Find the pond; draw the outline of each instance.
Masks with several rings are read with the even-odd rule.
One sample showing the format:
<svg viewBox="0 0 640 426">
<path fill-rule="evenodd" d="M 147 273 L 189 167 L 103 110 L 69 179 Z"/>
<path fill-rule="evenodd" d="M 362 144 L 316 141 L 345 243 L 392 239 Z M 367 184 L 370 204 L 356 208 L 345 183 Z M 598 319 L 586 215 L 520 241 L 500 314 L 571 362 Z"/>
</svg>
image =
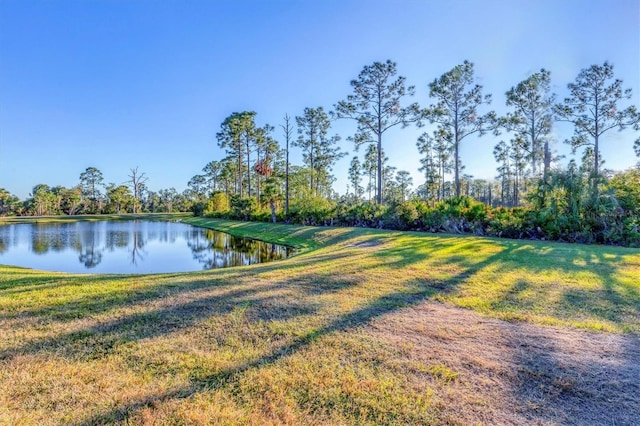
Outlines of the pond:
<svg viewBox="0 0 640 426">
<path fill-rule="evenodd" d="M 224 233 L 177 222 L 167 222 L 137 220 L 133 221 L 110 221 L 55 223 L 31 223 L 0 225 L 0 264 L 11 265 L 43 270 L 78 273 L 99 273 L 138 274 L 194 271 L 262 263 L 287 258 L 295 252 L 293 248 L 246 238 L 240 238 Z"/>
</svg>

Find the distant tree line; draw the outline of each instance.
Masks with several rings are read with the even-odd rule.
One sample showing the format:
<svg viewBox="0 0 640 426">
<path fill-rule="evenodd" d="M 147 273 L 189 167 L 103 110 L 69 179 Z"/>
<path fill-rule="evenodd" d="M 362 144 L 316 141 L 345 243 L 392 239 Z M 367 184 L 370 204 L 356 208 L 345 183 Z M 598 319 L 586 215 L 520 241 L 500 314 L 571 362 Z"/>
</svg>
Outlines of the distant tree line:
<svg viewBox="0 0 640 426">
<path fill-rule="evenodd" d="M 80 174 L 78 184 L 70 188 L 62 186 L 50 186 L 42 183 L 34 186 L 30 195 L 27 199 L 22 201 L 4 189 L 0 187 L 0 215 L 19 215 L 34 216 L 57 215 L 100 214 L 113 214 L 128 213 L 188 211 L 196 198 L 193 187 L 179 194 L 174 188 L 162 189 L 156 192 L 148 190 L 146 185 L 148 178 L 144 172 L 139 172 L 138 167 L 130 169 L 129 180 L 121 184 L 110 183 L 105 184 L 102 172 L 97 167 L 89 167 Z"/>
<path fill-rule="evenodd" d="M 602 152 L 611 148 L 606 137 L 610 130 L 635 132 L 634 151 L 640 157 L 640 114 L 635 105 L 623 105 L 631 96 L 631 89 L 624 88 L 608 62 L 583 69 L 568 86 L 569 96 L 560 102 L 551 91 L 551 72 L 543 68 L 505 91 L 505 103 L 509 111 L 502 117 L 489 109 L 492 99 L 475 80 L 474 65 L 466 60 L 427 84 L 431 103 L 427 108 L 408 101 L 417 90 L 397 74 L 397 65 L 390 60 L 367 65 L 350 84 L 353 92 L 327 110 L 320 106 L 308 107 L 292 118 L 286 114 L 277 133 L 272 125 L 258 123 L 256 111 L 233 112 L 222 123 L 215 139 L 226 156 L 208 163 L 187 182 L 188 189 L 180 194 L 173 188 L 153 192 L 146 189 L 146 175 L 132 168 L 128 183 L 104 185 L 100 171 L 91 167 L 83 172 L 75 188 L 36 186 L 28 200 L 21 201 L 0 189 L 0 214 L 67 214 L 174 211 L 192 210 L 195 214 L 247 220 L 283 221 L 292 223 L 366 226 L 452 232 L 472 232 L 476 234 L 632 245 L 640 245 L 638 206 L 640 202 L 639 166 L 619 173 L 604 168 Z M 416 188 L 410 173 L 390 165 L 385 152 L 385 136 L 392 127 L 431 126 L 415 140 L 424 179 Z M 492 147 L 497 166 L 495 180 L 476 179 L 466 173 L 459 147 L 473 135 L 480 137 L 489 134 L 498 142 Z M 341 148 L 342 138 L 330 130 L 333 120 L 353 120 L 356 133 L 345 138 L 357 151 L 349 164 L 347 193 L 340 195 L 333 190 L 335 164 L 346 154 Z M 566 143 L 582 156 L 562 168 L 553 146 L 553 127 L 556 122 L 571 123 L 575 133 Z M 302 165 L 289 163 L 291 148 L 302 152 Z"/>
</svg>

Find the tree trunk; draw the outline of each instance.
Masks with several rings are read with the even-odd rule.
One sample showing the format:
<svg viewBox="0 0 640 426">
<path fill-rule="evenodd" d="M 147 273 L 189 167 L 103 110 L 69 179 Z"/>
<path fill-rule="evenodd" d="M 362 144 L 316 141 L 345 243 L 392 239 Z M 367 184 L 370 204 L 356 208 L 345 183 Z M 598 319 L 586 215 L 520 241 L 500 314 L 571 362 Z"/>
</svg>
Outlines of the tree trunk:
<svg viewBox="0 0 640 426">
<path fill-rule="evenodd" d="M 382 177 L 382 121 L 381 113 L 382 109 L 382 95 L 379 89 L 378 91 L 377 110 L 378 114 L 377 119 L 377 140 L 378 168 L 377 172 L 378 176 L 378 189 L 377 202 L 380 206 L 382 203 L 382 190 L 383 186 Z"/>
<path fill-rule="evenodd" d="M 455 183 L 455 189 L 456 197 L 460 196 L 460 189 L 461 191 L 459 176 L 459 145 L 458 141 L 456 141 L 455 146 L 454 160 L 455 176 L 454 175 Z"/>
<path fill-rule="evenodd" d="M 286 154 L 285 177 L 285 216 L 288 217 L 289 213 L 289 137 L 287 134 L 286 141 Z"/>
<path fill-rule="evenodd" d="M 261 189 L 261 176 L 258 172 L 256 178 L 256 198 L 259 208 L 261 208 L 262 204 L 260 199 Z M 257 162 L 260 162 L 260 150 L 258 147 L 257 154 Z"/>
<path fill-rule="evenodd" d="M 271 201 L 269 202 L 271 211 L 272 223 L 276 223 L 276 209 L 275 204 L 273 200 L 269 200 Z"/>
<path fill-rule="evenodd" d="M 251 197 L 251 180 L 250 175 L 251 171 L 250 160 L 250 143 L 248 135 L 245 135 L 246 139 L 247 159 L 247 173 L 248 189 L 247 193 L 248 197 Z"/>
<path fill-rule="evenodd" d="M 314 190 L 314 175 L 315 171 L 314 166 L 314 161 L 313 154 L 314 153 L 310 152 L 310 171 L 309 169 L 310 177 L 310 189 L 312 194 L 317 195 Z"/>
<path fill-rule="evenodd" d="M 537 164 L 537 147 L 535 135 L 535 115 L 534 115 L 531 120 L 531 139 L 532 165 L 532 174 L 535 178 L 537 174 L 536 162 Z"/>
<path fill-rule="evenodd" d="M 377 154 L 378 154 L 377 159 L 377 204 L 382 205 L 382 154 L 381 135 L 378 131 Z M 380 129 L 380 123 L 379 126 Z"/>
<path fill-rule="evenodd" d="M 595 126 L 594 139 L 594 168 L 593 189 L 592 193 L 596 196 L 598 192 L 599 162 L 599 100 L 596 92 L 595 101 L 595 118 L 594 122 Z"/>
<path fill-rule="evenodd" d="M 236 195 L 237 193 L 241 199 L 242 197 L 242 172 L 241 168 L 242 162 L 242 154 L 239 149 L 238 159 L 238 163 L 236 179 Z"/>
<path fill-rule="evenodd" d="M 596 195 L 598 194 L 599 171 L 599 142 L 597 133 L 596 133 L 594 145 L 594 175 L 592 180 L 593 182 L 593 194 Z M 596 124 L 596 130 L 597 128 L 597 122 Z"/>
<path fill-rule="evenodd" d="M 543 183 L 546 185 L 548 182 L 548 178 L 550 170 L 551 156 L 549 149 L 549 145 L 548 141 L 545 141 L 544 148 L 544 164 L 543 179 Z"/>
<path fill-rule="evenodd" d="M 458 103 L 457 99 L 455 103 L 454 114 L 454 134 L 453 132 L 454 140 L 454 167 L 455 193 L 456 197 L 460 196 L 460 191 L 459 166 L 459 146 L 460 142 L 459 133 L 459 129 L 458 120 L 459 118 Z"/>
</svg>

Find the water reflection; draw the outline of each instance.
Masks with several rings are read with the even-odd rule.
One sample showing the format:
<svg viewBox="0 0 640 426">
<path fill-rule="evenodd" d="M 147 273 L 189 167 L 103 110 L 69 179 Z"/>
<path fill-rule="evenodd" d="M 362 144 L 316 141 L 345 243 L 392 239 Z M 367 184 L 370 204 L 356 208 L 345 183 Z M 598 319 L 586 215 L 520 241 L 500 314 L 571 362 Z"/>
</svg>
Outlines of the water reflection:
<svg viewBox="0 0 640 426">
<path fill-rule="evenodd" d="M 86 227 L 79 232 L 79 238 L 77 242 L 73 240 L 71 232 L 65 232 L 65 229 L 58 229 L 58 233 L 51 233 L 54 235 L 62 235 L 67 237 L 59 239 L 66 241 L 68 247 L 72 247 L 80 252 L 78 259 L 87 269 L 94 268 L 101 263 L 103 250 L 100 246 L 99 236 L 96 231 Z"/>
<path fill-rule="evenodd" d="M 0 226 L 0 263 L 39 269 L 72 272 L 129 273 L 175 272 L 236 266 L 267 262 L 284 258 L 293 254 L 293 250 L 286 247 L 233 236 L 223 233 L 179 223 L 142 221 L 88 222 L 37 224 L 16 224 Z"/>
<path fill-rule="evenodd" d="M 141 231 L 134 229 L 133 236 L 133 242 L 131 246 L 131 264 L 136 265 L 138 264 L 138 261 L 144 261 L 144 256 L 147 253 L 144 251 L 145 241 Z"/>
<path fill-rule="evenodd" d="M 192 232 L 190 241 L 187 243 L 192 250 L 194 259 L 203 264 L 205 269 L 209 269 L 268 262 L 286 257 L 291 254 L 291 249 L 281 246 L 250 239 L 235 237 L 231 235 L 210 230 L 205 230 L 203 234 Z"/>
</svg>

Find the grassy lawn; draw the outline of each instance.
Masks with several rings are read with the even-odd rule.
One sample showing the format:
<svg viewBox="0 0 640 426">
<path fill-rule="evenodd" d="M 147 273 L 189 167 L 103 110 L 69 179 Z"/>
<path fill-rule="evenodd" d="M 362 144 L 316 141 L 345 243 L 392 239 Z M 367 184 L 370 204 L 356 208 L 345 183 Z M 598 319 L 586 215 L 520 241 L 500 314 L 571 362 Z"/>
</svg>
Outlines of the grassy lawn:
<svg viewBox="0 0 640 426">
<path fill-rule="evenodd" d="M 301 254 L 281 262 L 202 272 L 152 275 L 71 275 L 0 266 L 0 424 L 438 424 L 563 422 L 563 406 L 552 412 L 546 408 L 577 395 L 572 409 L 582 413 L 579 386 L 568 370 L 585 367 L 586 377 L 597 361 L 575 361 L 567 355 L 589 347 L 623 348 L 634 347 L 640 327 L 640 250 L 634 249 L 346 228 L 316 228 L 181 217 L 184 222 L 298 247 Z M 625 400 L 627 379 L 636 369 L 621 372 L 619 400 L 613 398 L 611 410 L 640 409 L 636 398 Z M 619 349 L 627 365 L 637 361 L 634 349 Z M 583 342 L 572 349 L 569 342 Z"/>
</svg>

